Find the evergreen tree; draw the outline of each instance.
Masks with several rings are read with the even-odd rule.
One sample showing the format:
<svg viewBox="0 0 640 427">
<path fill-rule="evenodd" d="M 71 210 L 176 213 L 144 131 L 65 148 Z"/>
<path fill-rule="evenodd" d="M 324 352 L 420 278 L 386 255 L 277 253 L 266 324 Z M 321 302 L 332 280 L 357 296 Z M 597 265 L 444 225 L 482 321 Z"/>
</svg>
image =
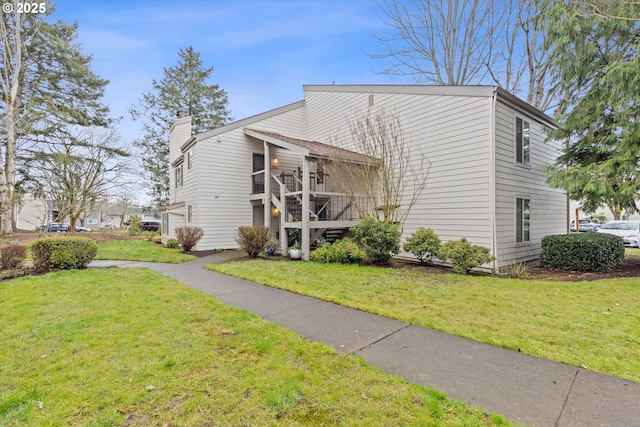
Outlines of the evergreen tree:
<svg viewBox="0 0 640 427">
<path fill-rule="evenodd" d="M 151 184 L 150 193 L 157 210 L 167 205 L 169 195 L 169 148 L 168 137 L 170 126 L 174 122 L 178 108 L 185 108 L 192 119 L 192 133 L 199 133 L 222 126 L 231 120 L 227 106 L 228 102 L 227 93 L 216 84 L 208 84 L 214 67 L 205 68 L 198 53 L 190 46 L 179 51 L 179 63 L 174 67 L 164 69 L 164 77 L 161 81 L 152 80 L 152 90 L 144 94 L 129 110 L 133 118 L 142 122 L 144 136 L 133 143 L 142 150 L 142 165 Z"/>
<path fill-rule="evenodd" d="M 561 103 L 557 112 L 559 125 L 549 136 L 566 142 L 565 149 L 555 165 L 548 168 L 548 184 L 566 191 L 571 199 L 580 201 L 587 212 L 607 206 L 618 219 L 623 211 L 633 212 L 638 210 L 636 200 L 640 192 L 640 182 L 638 170 L 640 157 L 640 22 L 636 19 L 619 19 L 620 17 L 637 18 L 640 14 L 640 2 L 610 2 L 608 11 L 614 18 L 592 13 L 592 9 L 581 2 L 548 2 L 543 22 L 547 29 L 547 41 L 551 47 L 551 69 L 561 91 Z"/>
</svg>

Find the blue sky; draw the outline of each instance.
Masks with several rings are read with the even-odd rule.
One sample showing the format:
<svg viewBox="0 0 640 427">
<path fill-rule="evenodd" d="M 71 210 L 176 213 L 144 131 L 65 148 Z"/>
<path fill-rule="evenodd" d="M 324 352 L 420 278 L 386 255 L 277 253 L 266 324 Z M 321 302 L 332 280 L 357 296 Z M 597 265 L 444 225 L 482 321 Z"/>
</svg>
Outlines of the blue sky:
<svg viewBox="0 0 640 427">
<path fill-rule="evenodd" d="M 330 1 L 310 0 L 286 1 L 248 0 L 228 1 L 202 0 L 173 1 L 157 0 L 57 0 L 52 18 L 78 23 L 79 40 L 85 52 L 93 55 L 93 70 L 102 77 L 110 80 L 105 99 L 115 116 L 123 116 L 120 131 L 125 142 L 129 142 L 140 135 L 139 125 L 131 121 L 127 110 L 143 92 L 150 90 L 152 79 L 161 80 L 164 67 L 173 67 L 178 61 L 178 50 L 191 45 L 199 52 L 205 65 L 214 67 L 212 83 L 217 83 L 229 93 L 229 109 L 234 119 L 240 119 L 303 99 L 302 84 L 389 83 L 389 77 L 375 73 L 383 64 L 369 56 L 379 49 L 374 34 L 384 29 L 378 15 L 375 0 L 338 0 Z"/>
</svg>

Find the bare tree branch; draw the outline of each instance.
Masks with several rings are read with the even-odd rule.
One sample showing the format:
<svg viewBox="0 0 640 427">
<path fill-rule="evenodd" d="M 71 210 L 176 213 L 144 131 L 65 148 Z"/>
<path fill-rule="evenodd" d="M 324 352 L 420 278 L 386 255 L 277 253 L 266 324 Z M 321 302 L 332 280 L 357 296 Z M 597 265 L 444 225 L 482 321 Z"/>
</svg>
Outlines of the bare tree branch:
<svg viewBox="0 0 640 427">
<path fill-rule="evenodd" d="M 383 221 L 399 225 L 401 229 L 411 209 L 415 204 L 426 186 L 430 163 L 422 154 L 412 152 L 410 146 L 402 131 L 399 116 L 381 109 L 375 112 L 370 111 L 358 114 L 349 119 L 350 139 L 346 141 L 342 140 L 331 140 L 332 144 L 343 148 L 347 147 L 372 159 L 372 164 L 354 163 L 338 156 L 333 156 L 325 167 L 339 189 L 347 196 L 362 218 L 369 217 L 379 218 L 381 212 Z"/>
</svg>

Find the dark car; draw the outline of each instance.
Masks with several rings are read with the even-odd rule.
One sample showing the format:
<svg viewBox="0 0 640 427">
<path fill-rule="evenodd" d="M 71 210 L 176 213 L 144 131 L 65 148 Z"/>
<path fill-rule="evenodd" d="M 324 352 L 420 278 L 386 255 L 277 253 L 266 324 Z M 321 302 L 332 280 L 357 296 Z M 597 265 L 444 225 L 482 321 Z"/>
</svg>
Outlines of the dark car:
<svg viewBox="0 0 640 427">
<path fill-rule="evenodd" d="M 600 221 L 594 218 L 587 218 L 583 219 L 579 219 L 579 223 L 578 230 L 580 232 L 593 232 L 598 230 L 602 225 Z M 570 232 L 576 232 L 575 224 L 575 220 L 572 220 L 570 226 Z"/>
<path fill-rule="evenodd" d="M 41 227 L 41 231 L 46 232 L 65 232 L 69 231 L 69 226 L 68 224 L 58 223 L 49 223 L 51 224 L 44 225 Z"/>
<path fill-rule="evenodd" d="M 141 230 L 146 231 L 157 231 L 159 230 L 161 226 L 161 222 L 158 220 L 145 220 L 138 223 Z"/>
</svg>

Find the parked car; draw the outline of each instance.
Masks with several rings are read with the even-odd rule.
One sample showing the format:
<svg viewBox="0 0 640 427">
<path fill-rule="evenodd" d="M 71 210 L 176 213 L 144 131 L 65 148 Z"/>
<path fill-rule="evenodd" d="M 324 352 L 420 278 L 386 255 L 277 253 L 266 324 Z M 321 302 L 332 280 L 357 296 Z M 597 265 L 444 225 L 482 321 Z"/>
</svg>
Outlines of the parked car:
<svg viewBox="0 0 640 427">
<path fill-rule="evenodd" d="M 146 231 L 157 231 L 159 230 L 161 226 L 161 222 L 158 220 L 145 220 L 138 223 L 141 230 Z"/>
<path fill-rule="evenodd" d="M 592 232 L 596 231 L 600 228 L 602 224 L 599 220 L 592 218 L 585 218 L 583 219 L 579 219 L 579 224 L 578 228 L 579 232 Z M 576 232 L 575 223 L 575 219 L 570 224 L 570 232 Z"/>
<path fill-rule="evenodd" d="M 77 232 L 91 232 L 93 231 L 89 228 L 77 226 L 75 228 L 76 233 Z"/>
<path fill-rule="evenodd" d="M 638 247 L 640 248 L 640 221 L 618 220 L 614 220 L 606 223 L 600 227 L 597 231 L 601 233 L 613 234 L 623 238 L 625 246 Z"/>
<path fill-rule="evenodd" d="M 65 232 L 69 231 L 69 226 L 68 224 L 58 223 L 49 223 L 51 224 L 43 225 L 41 227 L 41 231 L 46 232 Z"/>
</svg>

